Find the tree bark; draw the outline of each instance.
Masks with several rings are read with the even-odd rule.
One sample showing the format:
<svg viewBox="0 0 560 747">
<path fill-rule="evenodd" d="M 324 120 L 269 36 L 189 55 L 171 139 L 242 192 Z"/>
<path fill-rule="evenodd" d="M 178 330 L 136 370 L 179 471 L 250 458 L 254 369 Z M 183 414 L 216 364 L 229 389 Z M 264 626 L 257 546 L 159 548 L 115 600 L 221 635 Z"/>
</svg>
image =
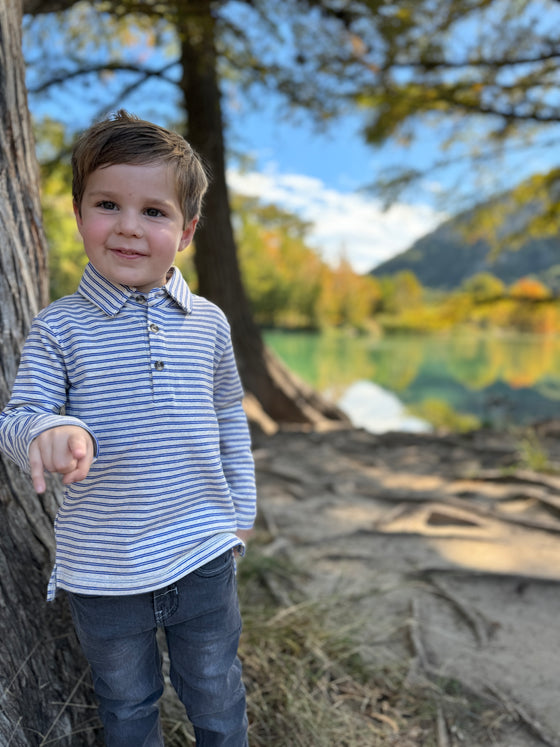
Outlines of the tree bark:
<svg viewBox="0 0 560 747">
<path fill-rule="evenodd" d="M 203 218 L 195 237 L 195 261 L 200 293 L 220 306 L 228 318 L 232 329 L 232 337 L 241 376 L 245 389 L 254 396 L 267 415 L 276 421 L 320 425 L 329 420 L 340 421 L 346 418 L 336 407 L 330 405 L 292 374 L 264 345 L 260 331 L 253 318 L 240 273 L 231 219 L 231 211 L 226 181 L 225 151 L 223 125 L 215 43 L 215 22 L 211 10 L 212 0 L 203 0 L 194 7 L 187 3 L 182 13 L 178 2 L 178 32 L 181 40 L 182 88 L 188 120 L 187 138 L 211 169 L 211 184 L 206 198 Z"/>
<path fill-rule="evenodd" d="M 91 716 L 91 710 L 83 711 L 92 702 L 87 680 L 87 668 L 74 635 L 64 599 L 48 605 L 45 600 L 47 578 L 54 555 L 53 521 L 60 499 L 60 490 L 53 481 L 44 495 L 36 496 L 29 479 L 12 463 L 0 456 L 0 642 L 0 744 L 12 747 L 41 745 L 54 738 L 59 745 L 99 744 L 99 730 L 76 733 Z M 21 43 L 21 0 L 4 0 L 0 5 L 0 324 L 2 336 L 0 375 L 0 406 L 7 401 L 17 366 L 20 351 L 33 315 L 47 302 L 48 282 L 46 263 L 46 244 L 41 225 L 38 172 L 27 104 Z"/>
</svg>

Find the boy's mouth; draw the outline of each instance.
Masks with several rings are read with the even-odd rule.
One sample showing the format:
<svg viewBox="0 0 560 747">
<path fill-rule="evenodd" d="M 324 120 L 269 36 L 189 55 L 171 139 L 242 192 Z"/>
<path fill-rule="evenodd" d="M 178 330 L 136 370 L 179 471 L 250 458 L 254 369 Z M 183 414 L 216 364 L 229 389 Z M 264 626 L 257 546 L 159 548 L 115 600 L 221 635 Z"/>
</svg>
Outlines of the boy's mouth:
<svg viewBox="0 0 560 747">
<path fill-rule="evenodd" d="M 136 250 L 119 247 L 115 248 L 111 248 L 110 251 L 115 254 L 119 256 L 130 257 L 132 258 L 137 257 L 141 257 L 144 255 Z"/>
</svg>

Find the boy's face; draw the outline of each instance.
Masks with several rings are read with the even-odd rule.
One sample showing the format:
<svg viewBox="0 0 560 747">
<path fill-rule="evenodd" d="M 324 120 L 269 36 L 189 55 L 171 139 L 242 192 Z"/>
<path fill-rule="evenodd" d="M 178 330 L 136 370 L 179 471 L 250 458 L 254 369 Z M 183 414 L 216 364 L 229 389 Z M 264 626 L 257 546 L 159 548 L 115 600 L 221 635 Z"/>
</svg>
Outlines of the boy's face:
<svg viewBox="0 0 560 747">
<path fill-rule="evenodd" d="M 144 293 L 165 284 L 167 272 L 173 263 L 177 252 L 187 247 L 192 240 L 198 218 L 194 218 L 183 230 L 183 213 L 177 197 L 173 167 L 168 164 L 156 163 L 143 165 L 117 164 L 97 169 L 88 177 L 81 205 L 74 207 L 78 228 L 83 240 L 85 251 L 91 263 L 105 278 L 114 283 L 131 286 Z"/>
</svg>

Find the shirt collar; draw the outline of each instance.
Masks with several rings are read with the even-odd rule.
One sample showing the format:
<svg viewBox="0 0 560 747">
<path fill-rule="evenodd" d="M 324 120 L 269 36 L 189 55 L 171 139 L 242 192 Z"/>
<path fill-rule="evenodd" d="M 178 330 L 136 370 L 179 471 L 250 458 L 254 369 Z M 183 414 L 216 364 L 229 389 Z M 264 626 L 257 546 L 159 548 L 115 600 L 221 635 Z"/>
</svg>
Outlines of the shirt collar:
<svg viewBox="0 0 560 747">
<path fill-rule="evenodd" d="M 168 294 L 183 311 L 188 314 L 192 313 L 192 294 L 187 284 L 180 271 L 177 267 L 173 266 L 171 269 L 171 276 L 165 285 L 165 289 Z"/>
<path fill-rule="evenodd" d="M 78 290 L 81 295 L 94 304 L 109 316 L 116 316 L 136 290 L 132 287 L 112 283 L 97 271 L 89 262 L 84 271 Z M 192 313 L 192 294 L 185 280 L 177 267 L 171 267 L 171 276 L 164 287 L 165 291 L 185 313 Z"/>
</svg>

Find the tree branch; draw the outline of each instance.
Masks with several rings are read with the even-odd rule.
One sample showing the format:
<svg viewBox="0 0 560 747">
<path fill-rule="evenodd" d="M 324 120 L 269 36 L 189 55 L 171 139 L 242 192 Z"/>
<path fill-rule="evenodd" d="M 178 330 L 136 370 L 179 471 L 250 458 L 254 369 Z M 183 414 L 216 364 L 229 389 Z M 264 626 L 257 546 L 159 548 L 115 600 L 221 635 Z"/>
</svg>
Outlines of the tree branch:
<svg viewBox="0 0 560 747">
<path fill-rule="evenodd" d="M 424 60 L 410 60 L 404 61 L 392 60 L 389 66 L 392 69 L 406 69 L 423 70 L 427 72 L 438 70 L 458 70 L 466 68 L 484 68 L 499 69 L 510 68 L 519 65 L 527 65 L 543 63 L 552 60 L 560 59 L 560 49 L 552 49 L 551 51 L 537 55 L 524 57 L 499 59 L 497 58 L 488 58 L 468 59 L 455 61 L 446 59 Z"/>
<path fill-rule="evenodd" d="M 141 83 L 151 77 L 157 77 L 162 78 L 170 82 L 174 82 L 164 74 L 177 64 L 175 60 L 159 69 L 149 70 L 131 64 L 115 63 L 105 63 L 98 65 L 85 68 L 81 68 L 71 71 L 65 71 L 52 78 L 44 81 L 39 85 L 33 88 L 29 87 L 29 93 L 34 94 L 39 94 L 56 85 L 60 85 L 72 79 L 82 76 L 92 74 L 100 74 L 106 72 L 133 72 L 143 77 Z"/>
<path fill-rule="evenodd" d="M 24 14 L 35 15 L 39 15 L 63 11 L 76 4 L 77 0 L 23 0 L 23 10 Z"/>
</svg>

